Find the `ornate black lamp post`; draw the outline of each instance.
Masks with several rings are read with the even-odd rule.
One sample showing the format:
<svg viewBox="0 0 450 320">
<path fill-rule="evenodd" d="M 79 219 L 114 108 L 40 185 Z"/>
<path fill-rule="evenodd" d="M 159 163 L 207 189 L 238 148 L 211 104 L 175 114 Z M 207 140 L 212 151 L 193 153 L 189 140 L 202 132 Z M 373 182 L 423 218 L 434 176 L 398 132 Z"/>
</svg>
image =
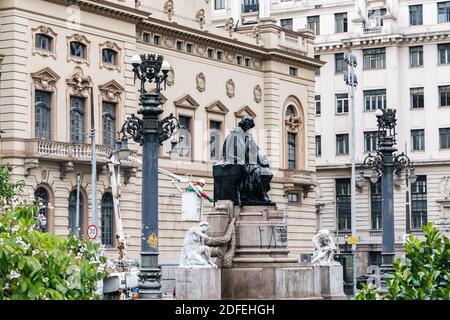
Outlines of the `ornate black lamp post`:
<svg viewBox="0 0 450 320">
<path fill-rule="evenodd" d="M 404 168 L 409 174 L 409 180 L 414 182 L 415 174 L 410 160 L 404 153 L 398 154 L 394 154 L 397 150 L 395 146 L 396 142 L 396 110 L 390 109 L 378 109 L 375 114 L 378 122 L 378 147 L 375 155 L 368 154 L 361 166 L 360 174 L 357 183 L 360 188 L 367 182 L 364 176 L 364 168 L 373 169 L 370 178 L 371 183 L 376 183 L 381 176 L 382 178 L 382 256 L 382 260 L 381 271 L 386 274 L 393 272 L 393 265 L 395 254 L 394 213 L 394 195 L 393 191 L 394 175 L 396 176 L 396 181 L 401 176 L 401 172 Z"/>
<path fill-rule="evenodd" d="M 179 123 L 172 113 L 160 121 L 159 116 L 163 111 L 160 101 L 161 84 L 165 84 L 170 66 L 161 55 L 146 54 L 133 56 L 131 60 L 135 77 L 141 81 L 139 103 L 141 107 L 137 113 L 142 115 L 142 119 L 132 114 L 125 122 L 120 132 L 121 140 L 118 144 L 120 148 L 119 154 L 122 159 L 127 155 L 127 140 L 132 138 L 136 142 L 143 146 L 142 155 L 142 206 L 141 261 L 139 277 L 141 299 L 162 299 L 160 280 L 161 274 L 158 258 L 158 147 L 178 130 Z M 150 92 L 146 90 L 146 82 L 155 84 L 156 88 Z"/>
</svg>

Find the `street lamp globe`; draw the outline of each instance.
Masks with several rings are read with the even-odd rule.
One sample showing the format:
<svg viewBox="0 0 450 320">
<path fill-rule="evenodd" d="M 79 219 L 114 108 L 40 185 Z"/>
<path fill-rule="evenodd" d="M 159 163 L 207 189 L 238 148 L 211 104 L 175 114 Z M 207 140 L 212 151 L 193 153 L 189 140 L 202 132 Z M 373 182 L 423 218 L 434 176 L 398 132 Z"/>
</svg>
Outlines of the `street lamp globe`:
<svg viewBox="0 0 450 320">
<path fill-rule="evenodd" d="M 164 60 L 161 67 L 161 71 L 164 73 L 166 73 L 170 70 L 171 66 L 169 62 L 166 60 Z"/>
<path fill-rule="evenodd" d="M 358 187 L 358 188 L 362 189 L 365 185 L 367 182 L 367 181 L 364 176 L 364 172 L 362 169 L 359 173 L 359 175 L 356 181 L 356 183 Z"/>
<path fill-rule="evenodd" d="M 376 184 L 378 182 L 379 176 L 379 175 L 376 169 L 372 169 L 372 173 L 370 177 L 370 181 L 374 184 Z"/>
<path fill-rule="evenodd" d="M 132 66 L 136 68 L 137 67 L 142 63 L 142 60 L 139 54 L 135 54 L 131 59 Z"/>
<path fill-rule="evenodd" d="M 381 117 L 383 114 L 383 110 L 379 109 L 378 108 L 375 112 L 375 116 L 377 117 Z"/>
<path fill-rule="evenodd" d="M 414 184 L 417 180 L 417 177 L 415 173 L 415 168 L 410 168 L 409 179 L 410 183 Z"/>
</svg>

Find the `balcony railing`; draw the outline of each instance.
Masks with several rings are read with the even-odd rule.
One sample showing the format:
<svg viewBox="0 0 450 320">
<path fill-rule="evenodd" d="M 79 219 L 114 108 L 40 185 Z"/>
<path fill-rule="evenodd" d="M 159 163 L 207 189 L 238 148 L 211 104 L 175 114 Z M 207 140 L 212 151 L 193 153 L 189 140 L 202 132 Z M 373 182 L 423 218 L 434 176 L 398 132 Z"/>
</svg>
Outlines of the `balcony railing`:
<svg viewBox="0 0 450 320">
<path fill-rule="evenodd" d="M 312 172 L 311 171 L 295 170 L 281 170 L 283 173 L 284 178 L 292 179 L 293 183 L 300 184 L 310 185 L 314 184 L 314 176 Z"/>
<path fill-rule="evenodd" d="M 365 28 L 363 29 L 363 33 L 366 34 L 374 34 L 381 33 L 382 31 L 382 27 L 380 26 L 376 26 L 378 27 Z"/>
<path fill-rule="evenodd" d="M 259 10 L 259 3 L 253 4 L 244 4 L 246 3 L 242 4 L 242 11 L 243 13 L 258 12 Z"/>
</svg>

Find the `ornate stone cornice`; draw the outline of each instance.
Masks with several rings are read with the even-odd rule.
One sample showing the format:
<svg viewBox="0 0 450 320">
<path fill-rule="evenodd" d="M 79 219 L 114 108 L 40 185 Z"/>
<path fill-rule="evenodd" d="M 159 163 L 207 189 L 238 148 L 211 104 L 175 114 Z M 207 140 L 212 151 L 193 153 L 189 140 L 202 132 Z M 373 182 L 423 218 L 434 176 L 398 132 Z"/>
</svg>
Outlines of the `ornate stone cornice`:
<svg viewBox="0 0 450 320">
<path fill-rule="evenodd" d="M 31 76 L 33 80 L 36 87 L 37 88 L 43 90 L 51 91 L 55 90 L 55 86 L 56 82 L 60 79 L 60 76 L 53 71 L 53 70 L 48 67 L 45 68 L 31 74 Z"/>
</svg>

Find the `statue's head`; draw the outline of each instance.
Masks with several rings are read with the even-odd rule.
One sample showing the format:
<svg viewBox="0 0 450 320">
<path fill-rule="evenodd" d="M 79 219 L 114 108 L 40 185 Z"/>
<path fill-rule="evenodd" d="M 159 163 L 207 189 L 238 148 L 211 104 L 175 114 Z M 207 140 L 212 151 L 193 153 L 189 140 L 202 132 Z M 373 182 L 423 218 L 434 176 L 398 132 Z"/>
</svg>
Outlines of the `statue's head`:
<svg viewBox="0 0 450 320">
<path fill-rule="evenodd" d="M 200 222 L 199 226 L 203 233 L 204 232 L 205 232 L 209 230 L 210 228 L 210 224 L 207 222 Z"/>
<path fill-rule="evenodd" d="M 255 125 L 253 118 L 249 116 L 244 116 L 242 120 L 239 123 L 239 127 L 240 127 L 245 131 L 246 131 L 256 126 Z"/>
</svg>

